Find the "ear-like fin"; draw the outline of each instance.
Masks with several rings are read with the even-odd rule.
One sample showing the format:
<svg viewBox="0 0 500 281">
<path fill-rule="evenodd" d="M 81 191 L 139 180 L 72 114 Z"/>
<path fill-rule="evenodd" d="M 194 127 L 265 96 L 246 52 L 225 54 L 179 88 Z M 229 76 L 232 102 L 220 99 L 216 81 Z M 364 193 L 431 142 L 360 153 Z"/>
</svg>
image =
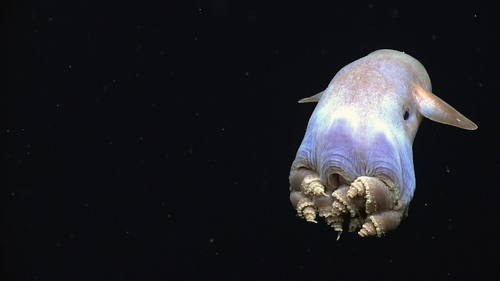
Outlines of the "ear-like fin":
<svg viewBox="0 0 500 281">
<path fill-rule="evenodd" d="M 304 98 L 298 101 L 298 103 L 305 103 L 318 102 L 320 99 L 324 91 L 320 92 L 319 93 L 309 97 Z"/>
<path fill-rule="evenodd" d="M 440 98 L 428 91 L 419 86 L 416 86 L 414 94 L 417 104 L 419 112 L 425 117 L 437 122 L 458 127 L 469 130 L 474 130 L 478 128 L 478 126 Z"/>
</svg>

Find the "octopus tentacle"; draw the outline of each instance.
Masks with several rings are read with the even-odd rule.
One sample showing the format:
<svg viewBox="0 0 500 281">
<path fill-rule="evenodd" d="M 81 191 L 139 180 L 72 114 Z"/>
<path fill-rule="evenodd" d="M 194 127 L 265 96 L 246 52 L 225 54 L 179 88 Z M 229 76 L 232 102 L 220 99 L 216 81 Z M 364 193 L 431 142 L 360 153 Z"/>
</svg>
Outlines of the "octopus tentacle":
<svg viewBox="0 0 500 281">
<path fill-rule="evenodd" d="M 299 216 L 304 218 L 306 221 L 311 222 L 317 223 L 316 219 L 315 221 L 317 211 L 315 206 L 314 205 L 313 201 L 308 198 L 304 198 L 299 201 L 296 208 L 297 211 Z"/>
<path fill-rule="evenodd" d="M 333 205 L 333 200 L 331 196 L 321 196 L 319 197 L 315 197 L 314 196 L 313 201 L 315 205 L 318 209 L 318 213 L 320 217 L 324 217 L 325 218 L 333 215 L 333 210 L 332 203 Z"/>
<path fill-rule="evenodd" d="M 369 216 L 358 233 L 362 237 L 375 236 L 381 237 L 387 232 L 396 228 L 399 224 L 402 218 L 402 212 L 398 211 L 387 211 Z"/>
<path fill-rule="evenodd" d="M 370 214 L 375 213 L 381 211 L 393 209 L 396 202 L 394 192 L 388 186 L 385 182 L 375 177 L 361 176 L 356 179 L 351 185 L 347 193 L 348 197 L 352 199 L 359 197 L 364 197 L 365 201 L 365 213 Z"/>
<path fill-rule="evenodd" d="M 332 193 L 332 198 L 336 199 L 335 200 L 333 204 L 334 213 L 343 214 L 348 212 L 349 213 L 351 217 L 355 217 L 358 213 L 358 206 L 357 206 L 348 198 L 347 193 L 349 186 L 345 185 L 340 187 Z"/>
<path fill-rule="evenodd" d="M 302 182 L 301 184 L 301 188 L 306 195 L 319 196 L 326 196 L 325 189 L 324 185 L 322 184 L 320 179 L 318 175 L 310 174 L 309 174 L 304 177 Z"/>
</svg>

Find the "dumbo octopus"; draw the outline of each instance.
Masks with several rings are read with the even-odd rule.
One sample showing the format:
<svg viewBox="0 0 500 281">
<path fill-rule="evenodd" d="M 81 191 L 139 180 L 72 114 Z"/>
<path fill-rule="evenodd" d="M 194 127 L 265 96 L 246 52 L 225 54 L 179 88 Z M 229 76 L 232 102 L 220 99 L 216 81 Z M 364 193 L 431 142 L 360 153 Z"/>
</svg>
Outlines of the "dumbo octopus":
<svg viewBox="0 0 500 281">
<path fill-rule="evenodd" d="M 338 233 L 337 240 L 343 230 L 344 224 L 352 232 L 356 231 L 361 237 L 374 236 L 382 236 L 389 231 L 397 228 L 403 217 L 407 216 L 408 207 L 414 193 L 416 184 L 413 165 L 412 144 L 420 123 L 424 117 L 442 123 L 469 130 L 478 129 L 474 123 L 431 92 L 431 84 L 428 74 L 421 63 L 403 52 L 386 49 L 373 52 L 343 67 L 334 77 L 326 89 L 318 94 L 302 99 L 298 103 L 318 102 L 309 120 L 306 132 L 292 165 L 289 178 L 290 184 L 290 199 L 299 216 L 310 222 L 315 222 L 318 216 L 323 218 Z"/>
</svg>

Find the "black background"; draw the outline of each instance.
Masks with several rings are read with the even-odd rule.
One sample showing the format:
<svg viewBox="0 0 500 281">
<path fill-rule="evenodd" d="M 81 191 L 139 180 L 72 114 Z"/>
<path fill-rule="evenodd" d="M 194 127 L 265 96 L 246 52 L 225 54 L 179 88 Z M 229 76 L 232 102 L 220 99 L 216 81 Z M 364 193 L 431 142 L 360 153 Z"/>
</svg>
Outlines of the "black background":
<svg viewBox="0 0 500 281">
<path fill-rule="evenodd" d="M 415 1 L 393 4 L 345 1 L 325 3 L 230 1 L 68 1 L 45 0 L 28 3 L 13 1 L 6 8 L 7 38 L 7 125 L 1 130 L 8 143 L 4 155 L 9 177 L 2 189 L 2 280 L 494 280 L 499 276 L 498 167 L 498 111 L 499 77 L 498 6 L 462 1 L 426 3 Z M 478 124 L 478 131 L 468 131 L 424 120 L 413 146 L 417 186 L 408 217 L 399 228 L 380 239 L 362 239 L 348 232 L 337 242 L 335 233 L 324 224 L 311 225 L 296 217 L 288 199 L 288 172 L 314 106 L 296 104 L 297 100 L 323 90 L 339 68 L 381 47 L 402 50 L 417 58 L 428 69 L 434 92 Z"/>
</svg>

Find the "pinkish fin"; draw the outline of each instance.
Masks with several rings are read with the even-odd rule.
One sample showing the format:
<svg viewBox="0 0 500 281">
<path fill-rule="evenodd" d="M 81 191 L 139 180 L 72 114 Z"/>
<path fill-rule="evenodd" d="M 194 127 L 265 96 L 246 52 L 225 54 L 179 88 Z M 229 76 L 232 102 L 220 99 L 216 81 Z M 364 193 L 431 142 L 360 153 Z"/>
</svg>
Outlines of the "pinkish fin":
<svg viewBox="0 0 500 281">
<path fill-rule="evenodd" d="M 305 103 L 318 102 L 320 99 L 324 91 L 323 91 L 319 93 L 309 97 L 304 98 L 298 101 L 298 103 Z"/>
<path fill-rule="evenodd" d="M 414 94 L 418 108 L 418 111 L 425 117 L 434 121 L 445 124 L 450 125 L 469 130 L 474 130 L 478 128 L 478 126 L 455 109 L 444 101 L 432 93 L 426 90 L 419 86 L 416 86 Z"/>
</svg>

